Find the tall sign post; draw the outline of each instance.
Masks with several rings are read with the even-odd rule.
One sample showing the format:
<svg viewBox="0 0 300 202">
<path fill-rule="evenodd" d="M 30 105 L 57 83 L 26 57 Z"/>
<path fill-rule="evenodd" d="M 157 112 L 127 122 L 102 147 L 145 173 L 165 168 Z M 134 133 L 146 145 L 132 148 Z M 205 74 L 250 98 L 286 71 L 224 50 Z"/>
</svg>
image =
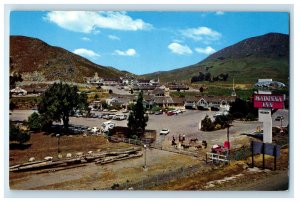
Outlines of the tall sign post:
<svg viewBox="0 0 300 202">
<path fill-rule="evenodd" d="M 259 121 L 263 123 L 263 142 L 266 143 L 272 143 L 272 119 L 271 115 L 272 109 L 283 109 L 284 107 L 284 96 L 282 95 L 274 94 L 269 90 L 258 90 L 258 93 L 254 94 L 254 107 L 259 109 L 258 110 Z M 272 82 L 271 78 L 270 80 L 262 79 L 264 80 L 259 80 L 259 82 L 255 85 L 259 86 L 258 83 L 268 82 L 268 85 L 264 84 L 263 88 L 264 87 L 270 87 L 272 86 Z"/>
</svg>

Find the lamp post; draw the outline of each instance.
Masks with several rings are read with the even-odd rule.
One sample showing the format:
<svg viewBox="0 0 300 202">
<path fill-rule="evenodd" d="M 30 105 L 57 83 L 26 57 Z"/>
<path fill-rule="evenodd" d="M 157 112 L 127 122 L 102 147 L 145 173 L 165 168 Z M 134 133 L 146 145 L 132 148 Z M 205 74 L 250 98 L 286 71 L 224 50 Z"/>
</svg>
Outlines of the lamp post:
<svg viewBox="0 0 300 202">
<path fill-rule="evenodd" d="M 147 145 L 145 143 L 144 147 L 145 155 L 144 162 L 144 166 L 143 166 L 146 170 L 147 165 L 146 167 L 146 153 Z"/>
<path fill-rule="evenodd" d="M 228 123 L 227 124 L 227 135 L 228 149 L 227 147 L 228 151 L 227 150 L 228 157 L 228 161 L 230 158 L 230 146 L 229 133 L 229 128 L 232 126 L 234 126 Z"/>
<path fill-rule="evenodd" d="M 60 143 L 60 134 L 56 134 L 57 140 L 57 152 L 59 155 L 60 151 L 59 147 Z"/>
</svg>

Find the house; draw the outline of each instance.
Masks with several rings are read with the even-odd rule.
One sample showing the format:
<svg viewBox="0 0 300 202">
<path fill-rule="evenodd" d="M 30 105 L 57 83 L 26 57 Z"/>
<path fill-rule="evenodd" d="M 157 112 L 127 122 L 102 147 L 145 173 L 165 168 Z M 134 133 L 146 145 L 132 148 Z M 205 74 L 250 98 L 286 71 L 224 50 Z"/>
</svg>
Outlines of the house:
<svg viewBox="0 0 300 202">
<path fill-rule="evenodd" d="M 140 86 L 150 86 L 150 80 L 144 79 L 138 79 L 137 81 L 137 85 Z"/>
<path fill-rule="evenodd" d="M 157 87 L 158 88 L 156 88 L 150 93 L 153 95 L 158 97 L 165 96 L 165 89 Z"/>
<path fill-rule="evenodd" d="M 229 110 L 230 106 L 229 107 L 230 102 L 232 102 L 234 101 L 234 97 L 226 96 L 216 96 L 211 95 L 207 96 L 202 96 L 198 101 L 196 104 L 197 108 L 200 109 L 210 109 L 221 110 L 219 109 Z"/>
<path fill-rule="evenodd" d="M 173 97 L 167 96 L 157 97 L 155 96 L 153 100 L 154 103 L 161 107 L 164 107 L 173 106 L 174 102 L 172 98 Z"/>
<path fill-rule="evenodd" d="M 133 76 L 126 76 L 124 77 L 120 77 L 121 81 L 123 85 L 127 86 L 131 85 L 130 86 L 134 85 L 134 82 L 135 80 Z"/>
<path fill-rule="evenodd" d="M 159 86 L 160 80 L 159 82 L 159 78 L 155 79 L 151 79 L 150 81 L 150 85 L 155 86 Z"/>
<path fill-rule="evenodd" d="M 87 77 L 86 80 L 87 78 L 87 83 L 95 84 L 99 84 L 103 82 L 103 79 L 99 77 L 97 72 L 96 71 L 94 77 Z"/>
<path fill-rule="evenodd" d="M 185 102 L 185 97 L 172 97 L 173 102 L 173 106 L 184 106 Z"/>
<path fill-rule="evenodd" d="M 48 88 L 36 87 L 23 87 L 23 89 L 27 91 L 27 94 L 40 95 L 44 93 L 47 89 Z"/>
<path fill-rule="evenodd" d="M 101 85 L 110 86 L 115 86 L 120 84 L 121 83 L 121 79 L 119 78 L 103 78 L 101 83 L 103 84 Z"/>
<path fill-rule="evenodd" d="M 196 109 L 197 106 L 196 105 L 199 100 L 200 99 L 194 96 L 189 96 L 185 98 L 184 108 L 185 107 L 187 109 Z"/>
<path fill-rule="evenodd" d="M 17 87 L 15 88 L 10 90 L 10 93 L 13 95 L 22 96 L 27 95 L 27 91 L 19 87 Z"/>
</svg>

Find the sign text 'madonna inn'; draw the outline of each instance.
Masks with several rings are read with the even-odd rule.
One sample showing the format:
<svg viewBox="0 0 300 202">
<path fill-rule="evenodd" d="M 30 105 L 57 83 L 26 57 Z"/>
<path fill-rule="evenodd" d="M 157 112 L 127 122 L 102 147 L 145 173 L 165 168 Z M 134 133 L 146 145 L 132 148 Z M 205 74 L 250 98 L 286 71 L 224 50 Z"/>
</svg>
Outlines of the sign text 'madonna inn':
<svg viewBox="0 0 300 202">
<path fill-rule="evenodd" d="M 284 107 L 284 99 L 283 95 L 279 95 L 265 94 L 255 94 L 254 97 L 254 107 L 257 108 L 266 108 L 279 109 L 283 109 Z"/>
</svg>

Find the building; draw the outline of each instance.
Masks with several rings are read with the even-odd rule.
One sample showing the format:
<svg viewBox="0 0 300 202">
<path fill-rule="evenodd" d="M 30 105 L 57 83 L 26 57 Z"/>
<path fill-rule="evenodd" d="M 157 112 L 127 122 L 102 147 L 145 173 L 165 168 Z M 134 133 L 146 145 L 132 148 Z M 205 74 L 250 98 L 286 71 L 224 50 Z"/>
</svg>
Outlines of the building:
<svg viewBox="0 0 300 202">
<path fill-rule="evenodd" d="M 17 87 L 15 88 L 10 90 L 10 93 L 15 96 L 22 96 L 27 95 L 27 91 L 19 87 Z"/>
</svg>

